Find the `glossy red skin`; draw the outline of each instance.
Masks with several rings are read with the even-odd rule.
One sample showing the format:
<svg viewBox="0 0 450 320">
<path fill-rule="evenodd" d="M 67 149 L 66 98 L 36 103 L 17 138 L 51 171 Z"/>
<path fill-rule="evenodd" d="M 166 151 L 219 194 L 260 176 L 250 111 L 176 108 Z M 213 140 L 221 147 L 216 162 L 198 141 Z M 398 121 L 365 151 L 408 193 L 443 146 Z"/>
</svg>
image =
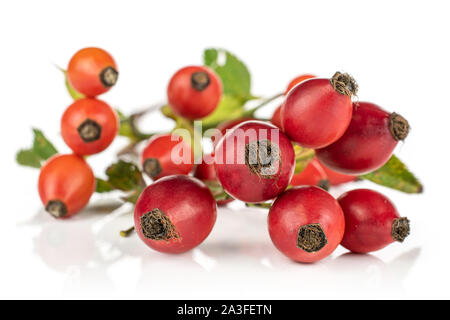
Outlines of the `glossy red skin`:
<svg viewBox="0 0 450 320">
<path fill-rule="evenodd" d="M 290 140 L 276 127 L 270 124 L 259 121 L 249 121 L 241 124 L 228 131 L 224 138 L 219 142 L 215 149 L 215 163 L 216 173 L 219 180 L 225 191 L 234 198 L 251 203 L 256 203 L 272 199 L 284 191 L 291 179 L 295 168 L 295 154 Z M 264 130 L 268 132 L 264 140 L 272 140 L 272 130 L 276 130 L 279 135 L 279 142 L 278 146 L 282 160 L 277 172 L 273 178 L 262 178 L 251 172 L 245 163 L 245 144 L 262 139 L 262 134 Z M 245 139 L 237 139 L 240 143 L 232 143 L 238 133 L 238 129 L 248 133 L 251 130 L 255 130 L 256 135 L 252 137 L 246 136 Z M 232 164 L 226 163 L 227 155 L 231 153 L 234 149 L 235 160 Z"/>
<path fill-rule="evenodd" d="M 222 84 L 220 79 L 213 70 L 203 66 L 188 66 L 177 71 L 171 79 L 167 89 L 167 94 L 169 103 L 175 113 L 183 117 L 191 120 L 204 118 L 215 110 L 220 100 L 222 93 Z M 209 77 L 210 83 L 204 90 L 200 91 L 193 88 L 191 84 L 191 78 L 192 74 L 197 72 L 205 72 Z"/>
<path fill-rule="evenodd" d="M 344 212 L 346 227 L 344 236 L 341 245 L 351 251 L 357 253 L 367 253 L 379 250 L 394 242 L 394 240 L 391 235 L 392 229 L 392 222 L 396 219 L 401 217 L 392 203 L 388 198 L 381 194 L 372 190 L 366 189 L 356 189 L 343 194 L 337 199 Z"/>
<path fill-rule="evenodd" d="M 47 161 L 41 169 L 39 177 L 38 188 L 41 201 L 45 207 L 49 201 L 56 200 L 62 201 L 67 206 L 67 215 L 63 218 L 67 218 L 77 213 L 87 205 L 91 196 L 95 190 L 96 186 L 96 181 L 92 170 L 85 160 L 78 156 L 71 154 L 59 155 L 54 156 Z"/>
<path fill-rule="evenodd" d="M 216 139 L 216 136 L 212 136 L 211 138 L 214 147 L 217 145 L 221 138 L 225 135 L 227 130 L 231 129 L 236 126 L 244 122 L 257 119 L 250 117 L 244 117 L 242 118 L 241 118 L 230 120 L 225 121 L 219 124 L 216 128 L 216 129 L 220 131 L 221 135 L 221 136 L 217 137 L 220 139 Z"/>
<path fill-rule="evenodd" d="M 354 106 L 353 116 L 350 125 L 344 135 L 338 141 L 327 147 L 316 151 L 317 156 L 322 164 L 335 171 L 346 174 L 361 175 L 376 170 L 385 164 L 391 156 L 398 142 L 394 138 L 389 128 L 390 122 L 390 114 L 374 104 L 365 102 L 359 102 L 359 104 Z"/>
<path fill-rule="evenodd" d="M 204 181 L 219 182 L 217 178 L 215 170 L 215 166 L 213 162 L 209 164 L 202 160 L 202 163 L 197 165 L 194 172 L 194 177 L 202 181 Z M 229 198 L 229 199 L 222 200 L 218 200 L 217 203 L 220 206 L 226 205 L 226 204 L 231 202 L 235 200 L 233 198 Z"/>
<path fill-rule="evenodd" d="M 90 155 L 98 153 L 104 150 L 112 143 L 118 132 L 119 126 L 119 121 L 116 112 L 107 104 L 103 101 L 92 98 L 86 98 L 77 100 L 67 108 L 62 117 L 61 122 L 61 134 L 66 144 L 71 148 L 73 152 L 79 155 Z M 78 127 L 87 119 L 95 120 L 101 127 L 101 134 L 98 140 L 90 142 L 86 142 L 79 136 Z"/>
<path fill-rule="evenodd" d="M 293 176 L 290 184 L 294 186 L 307 185 L 318 186 L 322 182 L 328 180 L 328 178 L 325 172 L 320 164 L 316 158 L 310 161 L 306 168 L 301 172 Z"/>
<path fill-rule="evenodd" d="M 67 70 L 68 81 L 75 90 L 89 97 L 94 97 L 110 90 L 111 87 L 105 87 L 100 80 L 100 75 L 103 70 L 108 67 L 113 67 L 117 72 L 117 66 L 114 60 L 110 54 L 104 50 L 99 48 L 90 47 L 79 50 L 70 60 Z"/>
<path fill-rule="evenodd" d="M 316 76 L 311 74 L 303 74 L 305 75 L 301 75 L 293 79 L 288 85 L 285 92 L 285 95 L 287 95 L 291 89 L 300 83 L 304 81 L 309 79 L 316 78 Z"/>
<path fill-rule="evenodd" d="M 329 182 L 331 186 L 339 185 L 344 183 L 351 182 L 357 180 L 357 176 L 353 175 L 343 174 L 330 169 L 321 163 L 317 160 L 318 163 L 322 168 L 324 170 Z"/>
<path fill-rule="evenodd" d="M 295 261 L 306 263 L 310 263 L 318 261 L 330 255 L 337 247 L 341 241 L 344 234 L 345 224 L 344 215 L 337 201 L 327 192 L 315 186 L 304 186 L 302 187 L 295 187 L 286 191 L 278 197 L 270 209 L 268 217 L 268 227 L 270 236 L 275 246 L 286 256 Z M 327 238 L 327 243 L 320 251 L 309 253 L 297 247 L 297 238 L 299 228 L 309 224 L 320 224 Z"/>
<path fill-rule="evenodd" d="M 344 133 L 350 122 L 352 115 L 352 103 L 350 97 L 339 93 L 332 86 L 329 79 L 313 78 L 302 82 L 290 90 L 282 107 L 281 112 L 282 126 L 286 134 L 294 141 L 303 147 L 314 148 L 323 148 L 339 139 Z"/>
<path fill-rule="evenodd" d="M 161 173 L 156 177 L 152 179 L 156 180 L 169 175 L 182 174 L 187 175 L 192 171 L 194 166 L 193 161 L 193 156 L 191 148 L 187 143 L 183 142 L 183 138 L 170 134 L 162 134 L 156 135 L 150 138 L 147 145 L 141 154 L 141 164 L 143 165 L 146 159 L 151 158 L 157 158 L 162 168 Z M 190 159 L 188 163 L 183 163 L 178 164 L 172 161 L 171 154 L 174 148 L 178 146 L 181 142 L 185 145 L 181 148 L 180 155 L 183 155 L 183 150 L 190 150 Z"/>
<path fill-rule="evenodd" d="M 280 106 L 276 108 L 271 118 L 270 122 L 274 125 L 283 130 L 282 125 L 281 115 L 281 111 L 282 105 L 280 105 Z"/>
<path fill-rule="evenodd" d="M 151 248 L 158 251 L 166 253 L 182 253 L 191 250 L 200 244 L 210 233 L 214 225 L 216 218 L 216 203 L 208 188 L 202 182 L 195 178 L 183 175 L 175 175 L 163 178 L 148 186 L 142 193 L 136 203 L 134 215 L 135 229 L 143 242 Z M 161 240 L 153 240 L 145 238 L 140 226 L 140 217 L 156 208 L 160 209 L 173 223 L 181 238 L 167 241 Z"/>
</svg>

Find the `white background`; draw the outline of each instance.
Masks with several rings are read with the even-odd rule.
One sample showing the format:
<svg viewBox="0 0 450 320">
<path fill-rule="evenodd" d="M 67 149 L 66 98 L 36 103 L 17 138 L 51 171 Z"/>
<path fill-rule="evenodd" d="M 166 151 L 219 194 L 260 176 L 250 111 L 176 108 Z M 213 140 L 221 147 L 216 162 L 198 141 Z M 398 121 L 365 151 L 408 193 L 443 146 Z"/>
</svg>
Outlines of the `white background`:
<svg viewBox="0 0 450 320">
<path fill-rule="evenodd" d="M 391 298 L 448 298 L 450 259 L 448 241 L 450 220 L 448 188 L 448 146 L 450 73 L 448 32 L 450 28 L 448 1 L 205 1 L 0 1 L 0 88 L 1 136 L 0 298 Z M 31 126 L 41 127 L 62 152 L 68 152 L 59 135 L 59 118 L 71 100 L 65 90 L 62 76 L 53 64 L 65 67 L 74 51 L 86 46 L 101 46 L 113 54 L 119 66 L 120 78 L 116 87 L 101 98 L 127 112 L 164 100 L 166 84 L 172 73 L 182 66 L 201 63 L 202 52 L 205 47 L 221 47 L 231 50 L 249 66 L 253 81 L 253 94 L 269 96 L 283 90 L 292 77 L 308 72 L 330 77 L 336 70 L 344 70 L 352 74 L 360 84 L 359 97 L 361 101 L 369 100 L 406 117 L 413 127 L 408 140 L 395 151 L 421 179 L 426 188 L 423 195 L 406 195 L 367 183 L 333 189 L 334 196 L 354 187 L 372 187 L 385 193 L 395 202 L 400 212 L 412 220 L 412 235 L 404 242 L 367 256 L 348 255 L 341 247 L 330 257 L 314 265 L 304 265 L 291 262 L 275 250 L 268 237 L 265 211 L 246 209 L 236 202 L 227 209 L 219 210 L 216 226 L 209 238 L 194 251 L 179 256 L 168 256 L 151 251 L 135 237 L 121 239 L 117 231 L 132 224 L 129 206 L 124 206 L 108 216 L 107 199 L 94 196 L 90 208 L 70 221 L 54 221 L 42 209 L 37 191 L 37 170 L 17 167 L 14 152 L 31 144 Z M 100 174 L 125 141 L 118 139 L 106 152 L 88 160 Z M 170 127 L 170 122 L 155 115 L 145 123 L 147 131 Z M 270 115 L 270 107 L 262 114 Z"/>
</svg>

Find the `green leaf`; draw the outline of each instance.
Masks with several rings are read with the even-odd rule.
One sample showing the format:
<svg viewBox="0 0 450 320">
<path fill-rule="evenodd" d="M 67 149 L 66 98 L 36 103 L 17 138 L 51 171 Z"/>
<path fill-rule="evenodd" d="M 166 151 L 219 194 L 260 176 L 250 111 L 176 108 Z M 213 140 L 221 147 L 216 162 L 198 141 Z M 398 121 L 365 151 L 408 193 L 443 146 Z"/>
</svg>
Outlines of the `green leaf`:
<svg viewBox="0 0 450 320">
<path fill-rule="evenodd" d="M 69 94 L 72 98 L 74 100 L 81 99 L 85 97 L 82 93 L 80 93 L 73 88 L 70 84 L 68 80 L 67 73 L 67 71 L 59 67 L 56 67 L 64 74 L 65 84 L 66 88 Z"/>
<path fill-rule="evenodd" d="M 217 49 L 212 48 L 204 50 L 204 64 L 214 70 L 218 74 L 222 81 L 224 94 L 233 95 L 240 99 L 244 102 L 252 98 L 251 93 L 251 79 L 250 74 L 245 64 L 232 54 L 230 52 L 223 49 Z M 224 60 L 222 64 L 222 56 Z"/>
<path fill-rule="evenodd" d="M 138 113 L 127 116 L 122 112 L 120 110 L 116 109 L 119 119 L 120 123 L 119 130 L 119 135 L 128 138 L 134 142 L 138 142 L 149 138 L 156 133 L 144 133 L 139 130 L 136 124 L 136 119 L 142 115 Z"/>
<path fill-rule="evenodd" d="M 109 183 L 112 188 L 124 191 L 131 191 L 135 190 L 139 188 L 145 187 L 145 183 L 142 174 L 139 169 L 135 164 L 121 160 L 109 166 L 106 171 L 108 178 L 107 182 Z"/>
<path fill-rule="evenodd" d="M 41 160 L 38 155 L 34 153 L 32 149 L 28 149 L 30 150 L 21 150 L 17 153 L 16 160 L 20 165 L 25 166 L 36 168 L 40 168 L 41 166 Z"/>
<path fill-rule="evenodd" d="M 115 190 L 113 186 L 107 181 L 99 178 L 96 178 L 97 183 L 96 186 L 96 192 L 99 193 L 111 192 L 111 191 Z"/>
<path fill-rule="evenodd" d="M 215 127 L 220 123 L 224 121 L 235 119 L 242 117 L 244 113 L 243 105 L 242 101 L 233 96 L 229 95 L 224 95 L 221 100 L 218 106 L 212 114 L 203 119 L 202 118 L 203 129 L 207 129 Z"/>
<path fill-rule="evenodd" d="M 368 180 L 383 186 L 407 193 L 419 193 L 423 192 L 423 186 L 419 180 L 408 169 L 404 163 L 394 155 L 390 159 L 384 166 L 377 170 L 371 173 L 360 176 L 360 178 Z"/>
<path fill-rule="evenodd" d="M 294 145 L 295 157 L 296 164 L 294 173 L 297 174 L 303 171 L 309 163 L 314 157 L 315 153 L 313 149 L 304 148 L 299 146 L 300 145 Z"/>
<path fill-rule="evenodd" d="M 56 149 L 53 145 L 44 135 L 41 130 L 40 130 L 33 128 L 34 135 L 33 152 L 43 160 L 46 160 L 52 156 L 58 153 Z"/>
</svg>

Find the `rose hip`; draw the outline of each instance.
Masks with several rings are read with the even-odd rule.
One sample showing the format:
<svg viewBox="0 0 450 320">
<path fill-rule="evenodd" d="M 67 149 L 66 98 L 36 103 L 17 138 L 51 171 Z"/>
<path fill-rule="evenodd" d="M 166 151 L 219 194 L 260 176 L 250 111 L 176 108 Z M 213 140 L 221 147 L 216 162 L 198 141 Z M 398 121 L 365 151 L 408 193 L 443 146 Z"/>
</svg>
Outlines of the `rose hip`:
<svg viewBox="0 0 450 320">
<path fill-rule="evenodd" d="M 350 122 L 352 114 L 352 104 L 351 97 L 357 93 L 357 84 L 351 76 L 337 72 L 331 79 L 315 78 L 304 81 L 297 85 L 289 91 L 281 110 L 282 127 L 287 135 L 294 141 L 304 147 L 313 148 L 322 148 L 334 142 L 342 136 L 347 128 Z"/>
<path fill-rule="evenodd" d="M 316 150 L 317 156 L 321 163 L 335 171 L 347 174 L 359 175 L 367 173 L 377 169 L 384 165 L 390 158 L 397 143 L 407 137 L 409 130 L 409 124 L 403 117 L 395 113 L 390 113 L 385 111 L 375 104 L 364 102 L 360 102 L 353 106 L 353 114 L 351 123 L 344 135 L 336 142 L 324 148 Z"/>
<path fill-rule="evenodd" d="M 118 132 L 119 121 L 115 111 L 109 105 L 102 101 L 92 98 L 86 98 L 77 100 L 67 108 L 62 117 L 61 122 L 61 133 L 64 140 L 69 147 L 78 155 L 90 155 L 98 153 L 106 149 L 112 143 Z"/>
<path fill-rule="evenodd" d="M 358 179 L 358 177 L 354 175 L 343 174 L 330 169 L 324 165 L 319 162 L 321 161 L 317 161 L 324 171 L 331 186 L 339 185 L 345 183 L 354 181 Z"/>
<path fill-rule="evenodd" d="M 165 176 L 177 174 L 189 174 L 193 168 L 193 154 L 190 145 L 184 142 L 182 138 L 173 134 L 163 134 L 159 135 L 155 135 L 149 139 L 148 143 L 141 155 L 141 163 L 144 171 L 151 179 L 156 180 Z"/>
<path fill-rule="evenodd" d="M 409 219 L 400 216 L 391 201 L 383 195 L 377 192 L 366 189 L 357 189 L 348 192 L 340 196 L 338 200 L 344 212 L 346 225 L 344 237 L 341 244 L 350 251 L 357 253 L 367 253 L 379 250 L 396 241 L 403 242 L 410 232 Z"/>
<path fill-rule="evenodd" d="M 199 245 L 210 233 L 216 220 L 216 203 L 208 188 L 197 179 L 183 175 L 175 175 L 162 178 L 149 186 L 143 191 L 136 203 L 134 215 L 135 229 L 143 242 L 152 249 L 167 253 L 180 253 L 188 251 Z"/>
<path fill-rule="evenodd" d="M 248 121 L 237 126 L 227 133 L 215 148 L 215 165 L 217 177 L 226 192 L 236 199 L 247 202 L 261 202 L 274 198 L 286 189 L 293 175 L 295 163 L 295 155 L 291 142 L 278 128 L 270 124 L 259 121 Z"/>
<path fill-rule="evenodd" d="M 226 134 L 227 130 L 229 130 L 241 123 L 252 120 L 257 120 L 254 118 L 248 117 L 244 117 L 242 118 L 234 119 L 225 121 L 219 124 L 216 128 L 216 129 L 220 131 L 221 135 L 219 137 L 215 136 L 211 137 L 213 144 L 214 148 L 217 145 L 220 140 L 220 138 L 224 136 Z"/>
<path fill-rule="evenodd" d="M 301 187 L 295 187 L 286 191 L 276 199 L 269 212 L 268 219 L 268 227 L 270 236 L 274 244 L 283 254 L 292 259 L 299 262 L 309 263 L 318 261 L 328 256 L 334 251 L 341 241 L 344 233 L 345 223 L 343 212 L 337 201 L 327 192 L 317 187 L 311 186 L 305 186 Z"/>
<path fill-rule="evenodd" d="M 220 79 L 213 70 L 203 66 L 188 66 L 177 71 L 171 79 L 168 86 L 167 93 L 169 103 L 175 113 L 185 118 L 192 119 L 199 119 L 205 117 L 214 111 L 218 105 L 222 94 L 222 84 Z"/>
<path fill-rule="evenodd" d="M 47 212 L 57 218 L 67 218 L 74 215 L 86 206 L 91 196 L 95 190 L 96 182 L 94 175 L 91 169 L 84 159 L 76 155 L 58 155 L 54 156 L 47 161 L 41 169 L 38 184 L 39 194 Z"/>
<path fill-rule="evenodd" d="M 325 190 L 328 190 L 330 184 L 327 176 L 325 172 L 320 164 L 316 158 L 311 160 L 303 171 L 293 176 L 290 184 L 294 186 L 307 185 L 317 186 Z"/>
</svg>

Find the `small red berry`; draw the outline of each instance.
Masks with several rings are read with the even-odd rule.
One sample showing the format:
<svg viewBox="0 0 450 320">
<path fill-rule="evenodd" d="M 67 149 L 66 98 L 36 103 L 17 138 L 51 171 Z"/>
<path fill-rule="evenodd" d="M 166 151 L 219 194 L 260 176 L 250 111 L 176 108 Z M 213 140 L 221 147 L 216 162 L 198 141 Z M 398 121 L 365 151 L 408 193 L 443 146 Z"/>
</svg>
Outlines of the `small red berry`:
<svg viewBox="0 0 450 320">
<path fill-rule="evenodd" d="M 281 109 L 282 126 L 286 134 L 294 141 L 304 147 L 313 148 L 322 148 L 334 142 L 342 136 L 347 128 L 350 122 L 352 114 L 352 104 L 351 97 L 357 93 L 357 85 L 351 76 L 337 72 L 331 79 L 314 78 L 302 82 L 290 90 Z"/>
<path fill-rule="evenodd" d="M 341 173 L 357 175 L 368 173 L 381 167 L 389 160 L 398 141 L 405 139 L 408 134 L 409 129 L 409 125 L 406 119 L 395 113 L 390 113 L 385 111 L 375 104 L 364 102 L 360 102 L 353 105 L 353 116 L 350 125 L 344 135 L 334 143 L 322 149 L 316 150 L 317 157 L 323 164 L 331 169 Z"/>
<path fill-rule="evenodd" d="M 391 201 L 383 195 L 377 192 L 366 189 L 357 189 L 348 192 L 340 196 L 338 200 L 344 212 L 346 225 L 344 237 L 341 244 L 350 251 L 357 253 L 367 253 L 379 250 L 396 241 L 403 242 L 410 232 L 409 219 L 400 216 Z"/>
<path fill-rule="evenodd" d="M 345 183 L 354 181 L 358 179 L 358 177 L 354 175 L 351 175 L 340 173 L 330 169 L 318 161 L 319 165 L 321 166 L 325 173 L 331 186 L 339 185 Z"/>
<path fill-rule="evenodd" d="M 344 234 L 345 224 L 344 215 L 337 201 L 327 192 L 319 188 L 312 186 L 305 186 L 303 187 L 295 187 L 286 191 L 276 199 L 269 212 L 268 219 L 269 234 L 274 244 L 283 254 L 292 259 L 299 262 L 309 263 L 318 261 L 328 256 L 334 251 L 341 241 Z"/>
<path fill-rule="evenodd" d="M 189 174 L 193 168 L 193 156 L 191 148 L 189 144 L 183 141 L 183 138 L 172 134 L 161 134 L 159 135 L 155 135 L 149 139 L 148 143 L 141 155 L 141 163 L 144 171 L 151 179 L 156 180 L 165 176 L 177 174 Z"/>
<path fill-rule="evenodd" d="M 215 167 L 214 162 L 208 163 L 203 159 L 201 164 L 197 165 L 194 172 L 194 177 L 204 182 L 210 189 L 214 196 L 214 190 L 216 190 L 222 194 L 225 193 L 219 182 L 216 175 Z M 217 204 L 220 206 L 226 205 L 226 204 L 235 200 L 231 196 L 227 196 L 226 199 L 217 200 Z"/>
<path fill-rule="evenodd" d="M 167 253 L 181 253 L 192 249 L 197 246 L 210 234 L 216 219 L 216 203 L 208 188 L 203 183 L 196 179 L 185 175 L 175 175 L 160 179 L 146 188 L 137 200 L 134 215 L 135 229 L 144 243 L 155 250 Z"/>
<path fill-rule="evenodd" d="M 227 133 L 215 148 L 215 164 L 217 176 L 225 191 L 233 197 L 246 202 L 260 202 L 275 198 L 287 187 L 293 175 L 295 164 L 295 155 L 291 142 L 278 128 L 270 124 L 259 121 L 248 121 L 237 126 Z"/>
<path fill-rule="evenodd" d="M 103 93 L 107 92 L 110 88 L 116 84 L 118 77 L 117 65 L 111 55 L 103 49 L 90 47 L 79 50 L 70 60 L 67 71 L 67 76 L 71 86 L 79 92 L 89 97 L 94 97 Z"/>
<path fill-rule="evenodd" d="M 64 140 L 69 147 L 78 155 L 90 155 L 98 153 L 104 150 L 112 143 L 118 132 L 119 121 L 116 113 L 109 105 L 102 101 L 92 98 L 86 98 L 77 100 L 67 108 L 62 117 L 61 122 L 61 133 Z"/>
<path fill-rule="evenodd" d="M 169 103 L 175 113 L 185 118 L 193 120 L 203 118 L 212 113 L 218 105 L 222 94 L 222 84 L 220 79 L 213 70 L 202 66 L 188 66 L 177 71 L 171 79 L 168 86 L 167 93 Z"/>
<path fill-rule="evenodd" d="M 299 173 L 294 175 L 290 183 L 292 186 L 309 185 L 316 186 L 320 187 L 325 190 L 328 190 L 330 184 L 327 176 L 325 172 L 320 164 L 316 158 L 311 160 L 303 171 Z"/>
<path fill-rule="evenodd" d="M 47 161 L 41 169 L 39 177 L 38 187 L 41 200 L 45 207 L 46 211 L 56 218 L 66 218 L 75 214 L 85 207 L 94 191 L 96 186 L 96 181 L 93 173 L 86 161 L 77 155 L 70 154 L 68 155 L 58 155 L 54 156 Z"/>
</svg>

